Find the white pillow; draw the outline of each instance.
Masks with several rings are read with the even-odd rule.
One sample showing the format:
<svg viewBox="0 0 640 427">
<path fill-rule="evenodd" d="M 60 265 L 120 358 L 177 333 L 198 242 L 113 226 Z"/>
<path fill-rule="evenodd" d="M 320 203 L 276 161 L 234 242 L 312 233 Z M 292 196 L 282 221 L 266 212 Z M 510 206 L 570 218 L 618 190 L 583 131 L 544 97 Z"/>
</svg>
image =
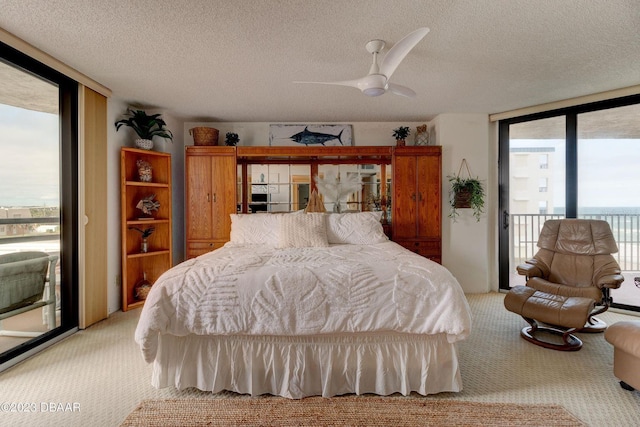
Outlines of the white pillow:
<svg viewBox="0 0 640 427">
<path fill-rule="evenodd" d="M 325 217 L 324 219 L 324 214 L 312 213 L 294 214 L 282 215 L 280 219 L 280 248 L 326 247 L 330 246 L 327 240 Z"/>
<path fill-rule="evenodd" d="M 388 241 L 388 237 L 384 233 L 380 220 L 383 212 L 377 211 L 369 211 L 365 212 L 333 214 L 327 214 L 327 235 L 329 243 L 334 244 L 358 244 L 362 245 L 380 243 Z"/>
<path fill-rule="evenodd" d="M 231 225 L 230 242 L 240 244 L 254 244 L 267 245 L 277 247 L 279 242 L 280 217 L 284 216 L 280 214 L 259 213 L 257 214 L 231 214 Z"/>
</svg>

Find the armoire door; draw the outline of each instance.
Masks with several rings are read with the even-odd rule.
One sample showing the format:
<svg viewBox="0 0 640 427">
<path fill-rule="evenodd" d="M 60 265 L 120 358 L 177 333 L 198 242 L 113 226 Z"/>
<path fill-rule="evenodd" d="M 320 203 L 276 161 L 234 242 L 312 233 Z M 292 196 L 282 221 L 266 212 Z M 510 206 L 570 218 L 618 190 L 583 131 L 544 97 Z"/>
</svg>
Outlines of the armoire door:
<svg viewBox="0 0 640 427">
<path fill-rule="evenodd" d="M 394 157 L 393 174 L 393 198 L 392 205 L 393 209 L 392 220 L 392 227 L 394 240 L 399 239 L 407 239 L 416 237 L 417 231 L 416 225 L 417 207 L 416 185 L 417 181 L 416 158 L 413 156 L 399 156 Z"/>
<path fill-rule="evenodd" d="M 211 157 L 211 174 L 212 178 L 211 182 L 212 222 L 212 232 L 211 236 L 213 240 L 224 242 L 229 241 L 230 235 L 231 223 L 230 214 L 237 212 L 236 201 L 236 161 L 234 156 L 215 156 Z"/>
<path fill-rule="evenodd" d="M 186 220 L 187 228 L 186 236 L 187 240 L 213 240 L 212 215 L 212 211 L 213 207 L 212 198 L 213 191 L 212 186 L 213 182 L 212 175 L 212 158 L 209 156 L 193 155 L 186 155 L 186 195 L 185 199 L 187 204 Z"/>
<path fill-rule="evenodd" d="M 441 177 L 440 156 L 435 156 L 430 155 L 416 157 L 417 182 L 416 183 L 417 188 L 416 229 L 416 235 L 420 238 L 428 238 L 435 237 L 440 238 L 441 234 Z"/>
</svg>

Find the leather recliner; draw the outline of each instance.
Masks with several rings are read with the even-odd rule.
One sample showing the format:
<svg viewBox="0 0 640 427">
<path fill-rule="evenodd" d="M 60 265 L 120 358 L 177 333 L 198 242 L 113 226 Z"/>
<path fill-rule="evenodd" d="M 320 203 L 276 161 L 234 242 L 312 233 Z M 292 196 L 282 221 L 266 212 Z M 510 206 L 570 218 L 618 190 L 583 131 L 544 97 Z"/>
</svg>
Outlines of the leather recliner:
<svg viewBox="0 0 640 427">
<path fill-rule="evenodd" d="M 539 250 L 532 259 L 517 267 L 518 273 L 527 277 L 526 286 L 514 286 L 505 297 L 504 305 L 508 310 L 521 315 L 531 325 L 521 330 L 522 337 L 535 344 L 558 350 L 579 350 L 582 345 L 581 340 L 574 336 L 572 332 L 602 332 L 608 326 L 594 316 L 607 310 L 611 302 L 610 289 L 618 288 L 624 280 L 617 262 L 611 254 L 619 251 L 607 221 L 580 219 L 547 220 L 541 231 L 537 245 Z M 563 337 L 561 343 L 543 339 L 544 332 Z M 543 327 L 538 322 L 550 325 Z"/>
</svg>

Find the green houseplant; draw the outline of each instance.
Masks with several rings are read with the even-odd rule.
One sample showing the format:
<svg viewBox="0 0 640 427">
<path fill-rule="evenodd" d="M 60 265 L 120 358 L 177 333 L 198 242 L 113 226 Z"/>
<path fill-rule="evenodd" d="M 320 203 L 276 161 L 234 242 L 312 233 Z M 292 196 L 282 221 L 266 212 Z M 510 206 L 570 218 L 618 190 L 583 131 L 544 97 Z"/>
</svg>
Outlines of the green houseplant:
<svg viewBox="0 0 640 427">
<path fill-rule="evenodd" d="M 465 208 L 471 208 L 473 211 L 473 215 L 479 222 L 481 214 L 484 212 L 484 205 L 485 191 L 481 181 L 477 178 L 465 178 L 458 175 L 454 176 L 447 176 L 451 184 L 450 199 L 450 204 L 451 210 L 449 216 L 455 220 L 460 213 L 456 209 Z"/>
<path fill-rule="evenodd" d="M 230 146 L 236 146 L 239 141 L 239 137 L 237 133 L 229 132 L 226 133 L 225 141 L 225 145 Z"/>
<path fill-rule="evenodd" d="M 155 114 L 149 115 L 143 110 L 139 110 L 127 109 L 126 118 L 119 120 L 115 123 L 117 131 L 123 126 L 131 127 L 140 138 L 135 142 L 137 147 L 149 150 L 154 146 L 152 140 L 154 136 L 165 138 L 172 141 L 173 137 L 171 131 L 166 128 L 166 122 L 161 118 L 161 114 Z"/>
<path fill-rule="evenodd" d="M 409 127 L 405 126 L 401 126 L 393 130 L 393 136 L 396 140 L 397 145 L 400 146 L 404 146 L 406 141 L 405 141 L 407 136 L 409 135 L 410 131 Z"/>
</svg>

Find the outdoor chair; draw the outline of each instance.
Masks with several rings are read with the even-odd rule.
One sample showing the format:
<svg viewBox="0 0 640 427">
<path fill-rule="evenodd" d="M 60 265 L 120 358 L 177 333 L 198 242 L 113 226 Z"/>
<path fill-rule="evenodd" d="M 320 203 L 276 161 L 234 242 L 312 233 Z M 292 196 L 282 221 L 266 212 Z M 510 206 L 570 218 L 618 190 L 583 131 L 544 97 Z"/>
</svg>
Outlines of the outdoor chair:
<svg viewBox="0 0 640 427">
<path fill-rule="evenodd" d="M 50 330 L 56 327 L 56 281 L 55 266 L 59 257 L 42 252 L 29 251 L 31 252 L 20 252 L 0 255 L 0 336 L 29 337 L 36 337 L 44 332 L 11 331 L 3 330 L 1 324 L 2 320 L 42 307 L 50 306 L 46 315 L 46 322 Z"/>
</svg>

